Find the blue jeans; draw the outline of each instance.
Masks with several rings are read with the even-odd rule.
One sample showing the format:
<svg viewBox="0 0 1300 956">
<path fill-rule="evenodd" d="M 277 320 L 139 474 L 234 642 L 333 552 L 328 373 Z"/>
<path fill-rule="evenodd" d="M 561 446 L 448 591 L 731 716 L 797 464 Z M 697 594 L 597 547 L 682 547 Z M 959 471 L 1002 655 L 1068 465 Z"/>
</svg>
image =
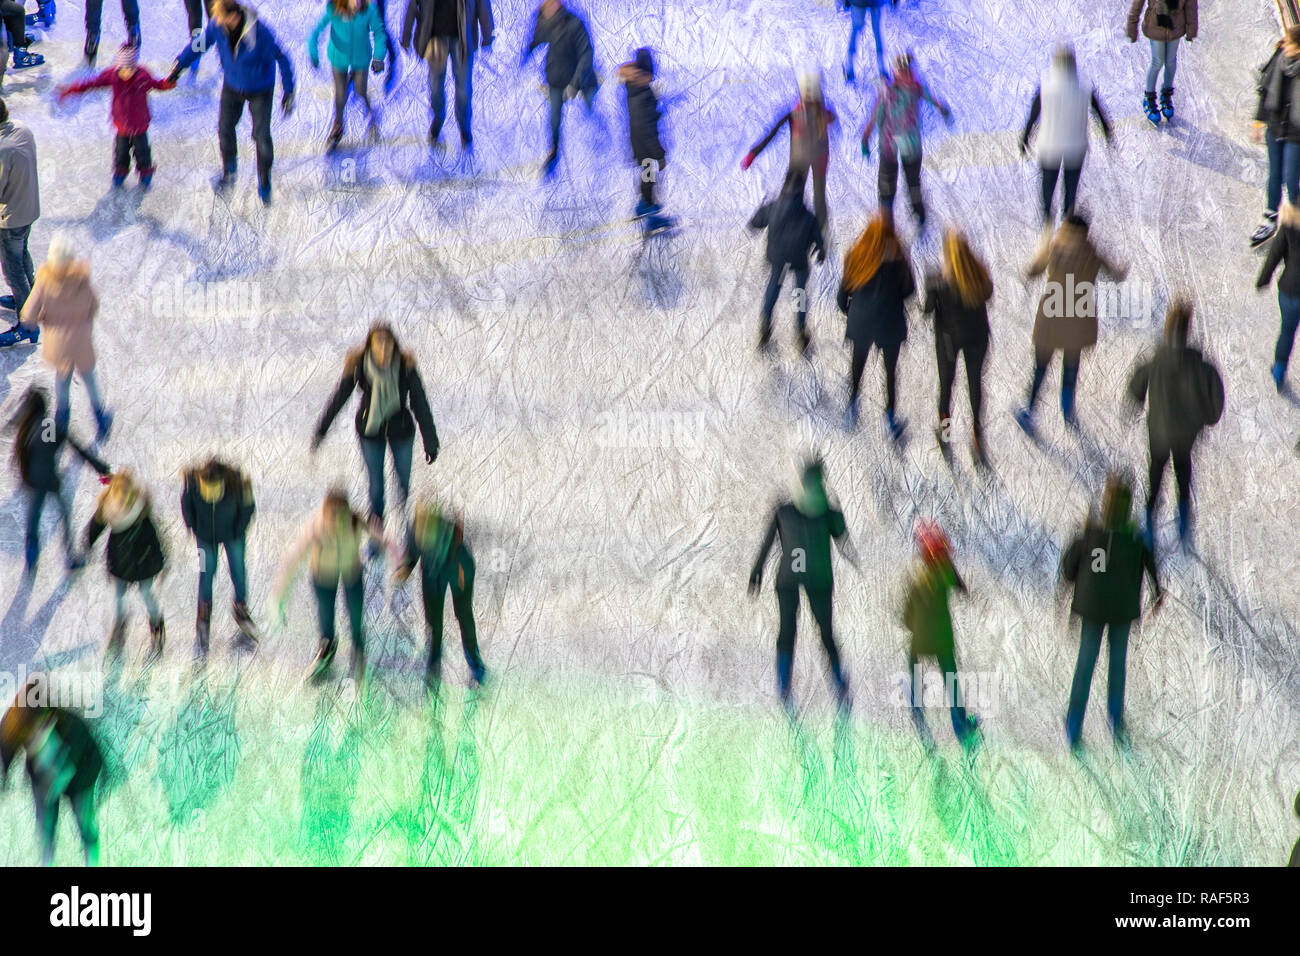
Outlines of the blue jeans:
<svg viewBox="0 0 1300 956">
<path fill-rule="evenodd" d="M 1177 64 L 1177 54 L 1179 39 L 1166 42 L 1151 40 L 1150 45 L 1151 56 L 1146 76 L 1146 91 L 1153 92 L 1157 89 L 1156 84 L 1162 70 L 1164 74 L 1164 81 L 1161 89 L 1170 91 L 1173 87 Z"/>
<path fill-rule="evenodd" d="M 1065 351 L 1063 355 L 1061 390 L 1062 409 L 1068 416 L 1073 410 L 1081 353 L 1077 351 Z M 1052 351 L 1036 352 L 1032 383 L 1028 398 L 1027 406 L 1032 411 L 1036 404 L 1037 398 L 1053 355 Z"/>
<path fill-rule="evenodd" d="M 69 369 L 66 373 L 56 373 L 55 388 L 56 407 L 55 420 L 56 431 L 66 433 L 70 419 L 70 393 L 73 370 Z M 96 416 L 101 418 L 106 411 L 98 387 L 93 368 L 81 374 L 82 381 Z"/>
<path fill-rule="evenodd" d="M 549 119 L 552 153 L 558 153 L 565 88 L 551 86 L 549 90 Z M 596 88 L 592 87 L 581 91 L 589 113 L 593 110 Z"/>
<path fill-rule="evenodd" d="M 313 581 L 313 589 L 317 598 L 318 618 L 321 637 L 331 643 L 336 639 L 335 610 L 337 595 L 341 583 L 345 598 L 349 620 L 350 632 L 353 644 L 358 649 L 364 649 L 363 619 L 364 575 L 359 574 L 353 583 L 338 582 L 325 587 Z"/>
<path fill-rule="evenodd" d="M 1269 163 L 1269 171 L 1267 187 L 1267 210 L 1274 213 L 1279 209 L 1283 185 L 1285 184 L 1288 200 L 1293 204 L 1300 202 L 1300 143 L 1278 141 L 1270 131 L 1266 135 L 1266 140 Z"/>
<path fill-rule="evenodd" d="M 34 264 L 28 248 L 31 225 L 22 227 L 0 229 L 0 268 L 14 298 L 15 304 L 15 317 L 20 316 L 35 281 Z"/>
<path fill-rule="evenodd" d="M 465 44 L 452 37 L 436 38 L 449 51 L 455 88 L 455 108 L 462 144 L 469 143 L 472 139 L 471 123 L 472 117 L 472 81 L 473 53 L 468 50 Z M 445 78 L 448 55 L 444 52 L 441 56 L 435 55 L 429 62 L 430 105 L 433 116 L 430 133 L 435 139 L 439 135 L 445 119 Z"/>
<path fill-rule="evenodd" d="M 200 566 L 198 599 L 200 603 L 211 603 L 213 598 L 214 580 L 219 564 L 220 552 L 224 547 L 236 604 L 245 604 L 247 600 L 247 576 L 245 555 L 246 543 L 245 538 L 238 538 L 222 544 L 216 544 L 199 541 Z"/>
<path fill-rule="evenodd" d="M 1109 626 L 1086 620 L 1082 623 L 1079 653 L 1070 694 L 1069 709 L 1067 713 L 1067 738 L 1073 746 L 1080 738 L 1093 675 L 1104 631 L 1109 630 L 1108 709 L 1108 715 L 1113 729 L 1122 729 L 1123 704 L 1126 678 L 1126 651 L 1131 623 Z"/>
<path fill-rule="evenodd" d="M 382 518 L 385 512 L 385 477 L 384 468 L 386 443 L 391 450 L 402 499 L 403 506 L 409 494 L 414 435 L 403 440 L 395 439 L 388 440 L 362 437 L 359 441 L 369 480 L 369 497 L 372 514 Z"/>
<path fill-rule="evenodd" d="M 858 35 L 864 27 L 868 14 L 870 17 L 876 51 L 878 71 L 884 72 L 886 68 L 881 27 L 882 6 L 878 5 L 868 7 L 850 6 L 851 23 L 847 56 L 847 66 L 852 69 L 856 56 Z"/>
<path fill-rule="evenodd" d="M 32 488 L 29 492 L 26 539 L 26 560 L 28 568 L 33 568 L 39 556 L 40 544 L 39 528 L 45 500 L 48 495 L 53 495 L 61 517 L 64 546 L 69 560 L 76 555 L 71 529 L 72 514 L 71 505 L 63 489 L 53 492 Z"/>
</svg>

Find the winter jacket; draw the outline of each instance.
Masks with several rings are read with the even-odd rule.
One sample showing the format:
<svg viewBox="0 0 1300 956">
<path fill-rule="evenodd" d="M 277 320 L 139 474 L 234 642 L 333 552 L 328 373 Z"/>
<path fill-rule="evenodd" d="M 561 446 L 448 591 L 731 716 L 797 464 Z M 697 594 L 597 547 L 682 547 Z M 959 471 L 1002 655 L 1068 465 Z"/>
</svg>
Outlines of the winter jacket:
<svg viewBox="0 0 1300 956">
<path fill-rule="evenodd" d="M 473 557 L 465 540 L 463 525 L 458 521 L 446 521 L 439 526 L 438 532 L 422 543 L 418 542 L 414 525 L 408 527 L 403 568 L 408 572 L 418 564 L 421 569 L 423 586 L 435 590 L 450 586 L 454 593 L 461 594 L 472 589 L 475 572 Z"/>
<path fill-rule="evenodd" d="M 15 453 L 23 486 L 33 491 L 56 492 L 61 488 L 62 482 L 58 466 L 62 449 L 65 443 L 69 446 L 101 476 L 111 473 L 108 465 L 64 431 L 47 432 L 44 422 L 37 422 L 24 433 L 20 431 L 15 446 Z"/>
<path fill-rule="evenodd" d="M 954 636 L 949 601 L 952 590 L 967 591 L 966 586 L 951 563 L 945 560 L 931 566 L 921 566 L 909 584 L 904 602 L 902 618 L 904 625 L 911 634 L 910 654 L 914 657 L 935 657 L 952 658 L 954 654 Z"/>
<path fill-rule="evenodd" d="M 183 473 L 183 488 L 181 498 L 181 510 L 185 525 L 199 542 L 210 545 L 224 544 L 243 539 L 255 512 L 255 503 L 250 480 L 237 469 L 223 465 L 222 472 L 223 495 L 215 501 L 207 501 L 201 493 L 198 470 L 188 470 Z"/>
<path fill-rule="evenodd" d="M 907 339 L 906 303 L 916 294 L 915 282 L 909 262 L 905 259 L 884 261 L 877 272 L 863 288 L 851 291 L 841 283 L 837 298 L 839 308 L 846 316 L 846 339 L 860 349 L 873 345 L 885 349 L 899 347 Z"/>
<path fill-rule="evenodd" d="M 105 513 L 105 495 L 101 496 L 94 515 L 86 527 L 84 536 L 85 550 L 89 551 L 107 528 L 109 532 L 107 547 L 107 564 L 110 575 L 120 581 L 135 583 L 152 579 L 163 570 L 166 558 L 160 538 L 150 513 L 150 506 L 147 495 L 141 493 L 137 508 L 126 514 Z"/>
<path fill-rule="evenodd" d="M 1096 287 L 1098 275 L 1104 271 L 1109 276 L 1122 281 L 1127 272 L 1108 261 L 1087 238 L 1076 238 L 1064 232 L 1059 232 L 1028 268 L 1031 277 L 1046 273 L 1047 287 L 1040 299 L 1032 334 L 1032 342 L 1037 352 L 1048 352 L 1057 350 L 1078 351 L 1095 345 L 1098 333 Z"/>
<path fill-rule="evenodd" d="M 31 225 L 40 217 L 40 211 L 37 156 L 34 138 L 28 127 L 11 119 L 0 124 L 0 229 L 15 229 Z"/>
<path fill-rule="evenodd" d="M 769 524 L 753 568 L 752 576 L 760 576 L 776 537 L 780 535 L 780 563 L 775 585 L 777 589 L 794 589 L 802 585 L 807 593 L 826 593 L 834 589 L 830 547 L 831 538 L 838 539 L 847 532 L 843 513 L 831 506 L 815 515 L 805 515 L 790 501 L 776 508 Z"/>
<path fill-rule="evenodd" d="M 1037 140 L 1038 160 L 1043 167 L 1056 168 L 1063 164 L 1074 169 L 1081 166 L 1087 153 L 1089 142 L 1088 122 L 1090 109 L 1096 114 L 1107 138 L 1111 137 L 1111 127 L 1094 90 L 1072 71 L 1054 62 L 1045 75 L 1033 98 L 1030 114 L 1021 138 L 1022 147 L 1026 147 L 1035 127 L 1041 124 Z"/>
<path fill-rule="evenodd" d="M 6 774 L 10 758 L 20 747 L 26 750 L 26 769 L 35 792 L 51 792 L 62 780 L 64 793 L 69 796 L 79 796 L 92 790 L 104 767 L 103 755 L 87 721 L 72 711 L 60 707 L 34 706 L 35 728 L 25 741 L 0 740 L 0 780 Z"/>
<path fill-rule="evenodd" d="M 750 156 L 757 157 L 787 124 L 790 131 L 790 151 L 789 170 L 805 170 L 813 168 L 825 169 L 829 154 L 829 128 L 836 120 L 836 114 L 823 103 L 800 103 L 789 112 L 780 117 L 768 131 L 750 150 Z"/>
<path fill-rule="evenodd" d="M 823 258 L 825 253 L 823 234 L 819 223 L 814 214 L 805 205 L 802 196 L 794 193 L 785 193 L 760 207 L 748 223 L 750 229 L 767 229 L 766 257 L 772 266 L 786 265 L 797 272 L 809 269 L 809 252 L 814 249 Z"/>
<path fill-rule="evenodd" d="M 1221 416 L 1224 401 L 1223 384 L 1217 369 L 1203 358 L 1199 350 L 1182 345 L 1163 343 L 1149 360 L 1139 365 L 1132 374 L 1128 388 L 1130 397 L 1136 402 L 1147 404 L 1150 449 L 1161 451 L 1191 448 L 1203 427 L 1216 423 Z"/>
<path fill-rule="evenodd" d="M 1279 215 L 1279 228 L 1271 242 L 1264 262 L 1256 282 L 1256 289 L 1262 289 L 1267 287 L 1279 265 L 1284 267 L 1277 283 L 1278 291 L 1291 296 L 1300 296 L 1300 211 L 1288 203 L 1283 205 Z"/>
<path fill-rule="evenodd" d="M 399 398 L 398 410 L 370 437 L 379 440 L 402 441 L 413 438 L 417 421 L 426 455 L 437 458 L 439 442 L 431 410 L 413 356 L 401 352 L 394 360 L 402 362 L 398 380 Z M 316 427 L 314 435 L 316 442 L 322 440 L 337 415 L 355 390 L 360 392 L 360 401 L 355 418 L 355 425 L 359 437 L 366 437 L 367 417 L 369 413 L 372 386 L 365 369 L 364 350 L 359 349 L 347 356 L 343 375 Z"/>
<path fill-rule="evenodd" d="M 867 147 L 873 131 L 879 129 L 882 155 L 895 157 L 901 161 L 915 161 L 921 158 L 922 153 L 920 105 L 927 101 L 946 118 L 952 114 L 948 106 L 935 98 L 924 84 L 913 78 L 907 82 L 900 80 L 888 84 L 882 89 L 873 106 L 862 135 L 862 144 Z"/>
<path fill-rule="evenodd" d="M 23 311 L 22 326 L 31 329 L 39 327 L 43 330 L 42 357 L 57 373 L 66 374 L 75 369 L 79 374 L 92 370 L 96 365 L 92 329 L 99 302 L 90 280 L 89 269 L 84 263 L 76 263 L 62 279 L 53 278 L 49 267 L 42 264 L 36 275 L 36 280 Z"/>
<path fill-rule="evenodd" d="M 638 164 L 647 159 L 662 163 L 666 157 L 659 133 L 660 112 L 658 98 L 651 86 L 649 76 L 637 71 L 625 84 L 626 105 L 629 124 L 629 136 L 632 154 Z"/>
<path fill-rule="evenodd" d="M 1184 38 L 1194 40 L 1198 34 L 1198 17 L 1197 0 L 1132 0 L 1126 24 L 1126 34 L 1131 41 L 1137 41 L 1139 17 L 1142 21 L 1142 32 L 1145 37 L 1156 42 L 1168 42 Z M 1143 6 L 1147 9 L 1142 17 Z"/>
<path fill-rule="evenodd" d="M 1129 524 L 1111 531 L 1090 523 L 1070 545 L 1062 556 L 1061 571 L 1064 578 L 1074 584 L 1072 612 L 1088 622 L 1107 625 L 1128 625 L 1140 617 L 1143 572 L 1149 575 L 1157 593 L 1161 592 L 1154 556 L 1136 529 Z"/>
<path fill-rule="evenodd" d="M 1257 92 L 1259 97 L 1255 120 L 1267 124 L 1268 130 L 1276 140 L 1286 142 L 1300 142 L 1300 97 L 1295 83 L 1300 75 L 1300 58 L 1288 59 L 1283 55 L 1280 44 L 1270 58 L 1258 72 Z"/>
<path fill-rule="evenodd" d="M 494 38 L 494 22 L 490 0 L 452 0 L 456 5 L 460 41 L 467 52 L 473 54 L 480 46 L 490 47 Z M 408 0 L 401 36 L 401 46 L 410 47 L 414 35 L 414 52 L 419 56 L 425 56 L 429 43 L 435 34 L 435 0 Z"/>
<path fill-rule="evenodd" d="M 323 509 L 312 517 L 292 544 L 281 567 L 273 592 L 278 600 L 282 600 L 304 559 L 308 559 L 310 577 L 313 583 L 322 587 L 347 586 L 356 582 L 363 570 L 361 547 L 372 538 L 382 545 L 387 543 L 381 538 L 375 537 L 363 522 L 358 520 L 345 522 L 340 526 L 334 526 L 326 519 Z"/>
<path fill-rule="evenodd" d="M 561 7 L 553 16 L 545 18 L 539 8 L 529 43 L 525 50 L 525 58 L 536 48 L 544 44 L 548 45 L 545 68 L 547 84 L 553 88 L 573 87 L 584 91 L 593 90 L 598 86 L 593 64 L 593 49 L 587 27 L 580 18 L 567 8 Z"/>
<path fill-rule="evenodd" d="M 372 61 L 383 61 L 387 55 L 387 40 L 385 28 L 377 6 L 369 4 L 352 16 L 345 16 L 339 13 L 332 0 L 326 0 L 325 9 L 308 40 L 309 58 L 313 66 L 317 65 L 320 34 L 328 27 L 330 31 L 327 54 L 332 69 L 341 72 L 354 72 L 368 69 Z"/>
<path fill-rule="evenodd" d="M 923 313 L 933 316 L 935 326 L 936 342 L 947 355 L 969 346 L 978 347 L 987 345 L 990 335 L 987 302 L 971 308 L 964 304 L 956 289 L 951 286 L 939 274 L 926 277 Z"/>
<path fill-rule="evenodd" d="M 169 90 L 174 88 L 175 83 L 155 78 L 147 69 L 137 66 L 129 78 L 123 78 L 116 67 L 112 67 L 87 80 L 71 84 L 65 90 L 66 95 L 75 95 L 94 89 L 111 88 L 110 117 L 118 136 L 136 136 L 147 132 L 151 121 L 151 115 L 148 104 L 149 93 L 156 90 Z"/>
<path fill-rule="evenodd" d="M 270 28 L 260 22 L 252 10 L 244 8 L 245 23 L 233 44 L 226 30 L 215 21 L 209 21 L 196 51 L 194 43 L 187 44 L 179 56 L 175 69 L 184 70 L 211 48 L 215 47 L 222 65 L 225 85 L 237 92 L 245 94 L 265 93 L 274 89 L 277 64 L 285 96 L 293 94 L 295 86 L 292 64 L 278 43 Z"/>
</svg>

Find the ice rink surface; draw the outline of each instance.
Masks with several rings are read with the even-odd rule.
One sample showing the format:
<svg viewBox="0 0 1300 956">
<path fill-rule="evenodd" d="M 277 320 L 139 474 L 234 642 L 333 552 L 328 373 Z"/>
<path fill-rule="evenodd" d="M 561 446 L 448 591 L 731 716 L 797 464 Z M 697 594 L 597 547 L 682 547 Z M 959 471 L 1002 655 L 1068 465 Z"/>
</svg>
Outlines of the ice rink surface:
<svg viewBox="0 0 1300 956">
<path fill-rule="evenodd" d="M 105 862 L 909 862 L 1281 864 L 1297 834 L 1290 806 L 1300 782 L 1296 399 L 1276 394 L 1268 372 L 1278 322 L 1275 296 L 1252 290 L 1260 259 L 1246 244 L 1263 205 L 1264 153 L 1248 141 L 1254 80 L 1278 29 L 1266 2 L 1203 3 L 1200 39 L 1181 49 L 1175 124 L 1154 131 L 1139 110 L 1147 47 L 1123 40 L 1123 3 L 907 0 L 885 13 L 886 48 L 913 50 L 923 76 L 957 113 L 952 130 L 929 114 L 925 186 L 934 222 L 961 224 L 993 267 L 996 289 L 985 394 L 990 478 L 971 469 L 964 377 L 953 399 L 961 443 L 951 472 L 931 438 L 936 390 L 932 330 L 915 314 L 900 366 L 900 413 L 911 421 L 911 443 L 897 454 L 882 435 L 880 363 L 869 363 L 858 432 L 841 431 L 849 358 L 834 297 L 843 254 L 875 206 L 875 166 L 857 148 L 871 93 L 839 77 L 848 20 L 829 0 L 582 1 L 603 77 L 645 44 L 658 58 L 670 159 L 661 194 L 682 230 L 644 246 L 628 217 L 636 199 L 620 88 L 603 85 L 594 119 L 567 108 L 564 156 L 554 182 L 538 182 L 546 135 L 539 59 L 518 72 L 534 4 L 496 0 L 497 43 L 474 67 L 476 167 L 464 164 L 451 117 L 440 156 L 427 148 L 427 72 L 407 51 L 382 115 L 382 143 L 365 147 L 355 104 L 341 153 L 322 156 L 332 99 L 328 72 L 309 69 L 304 43 L 321 3 L 283 0 L 261 10 L 295 61 L 298 113 L 275 121 L 275 205 L 258 203 L 247 118 L 241 128 L 241 181 L 228 202 L 213 199 L 218 63 L 205 57 L 197 84 L 153 96 L 154 190 L 110 195 L 107 95 L 55 105 L 51 89 L 80 70 L 82 4 L 63 1 L 40 68 L 8 74 L 4 99 L 39 142 L 42 212 L 31 243 L 38 264 L 54 230 L 66 230 L 89 256 L 102 305 L 96 328 L 100 380 L 118 419 L 104 455 L 147 483 L 173 562 L 161 591 L 170 640 L 163 664 L 144 669 L 147 628 L 136 598 L 124 671 L 109 674 L 102 730 L 115 776 L 102 815 Z M 454 620 L 448 609 L 445 705 L 434 713 L 419 704 L 424 639 L 417 598 L 370 574 L 367 603 L 374 677 L 359 701 L 347 687 L 303 687 L 316 639 L 313 600 L 300 579 L 288 618 L 251 659 L 230 650 L 229 581 L 218 577 L 211 663 L 202 677 L 190 669 L 197 558 L 179 515 L 180 469 L 218 452 L 251 473 L 259 505 L 248 548 L 254 615 L 270 625 L 270 584 L 285 548 L 331 483 L 345 481 L 360 508 L 366 487 L 348 406 L 315 457 L 308 439 L 351 348 L 375 319 L 387 319 L 419 361 L 443 447 L 435 465 L 414 465 L 415 494 L 438 494 L 463 509 L 479 570 L 476 604 L 491 690 L 467 698 Z M 1059 553 L 1115 465 L 1146 475 L 1145 425 L 1121 400 L 1131 366 L 1155 342 L 1170 292 L 1183 290 L 1195 301 L 1194 336 L 1223 371 L 1228 411 L 1198 448 L 1195 557 L 1176 552 L 1168 478 L 1157 539 L 1171 600 L 1133 636 L 1128 663 L 1132 758 L 1113 756 L 1104 720 L 1104 664 L 1095 677 L 1082 766 L 1066 756 L 1062 720 L 1078 642 L 1055 577 Z M 1058 40 L 1070 40 L 1117 128 L 1114 147 L 1093 146 L 1080 191 L 1098 242 L 1151 291 L 1149 309 L 1107 318 L 1079 377 L 1080 436 L 1062 426 L 1049 373 L 1038 448 L 1012 422 L 1031 375 L 1029 333 L 1039 286 L 1021 277 L 1037 239 L 1037 174 L 1015 147 L 1036 82 Z M 747 598 L 744 583 L 773 503 L 808 449 L 820 451 L 864 565 L 838 565 L 836 626 L 856 699 L 851 734 L 831 740 L 832 705 L 811 620 L 803 616 L 794 682 L 806 729 L 790 736 L 774 696 L 775 600 Z M 812 360 L 797 358 L 787 297 L 778 304 L 774 361 L 755 354 L 764 244 L 743 225 L 785 172 L 784 136 L 744 174 L 739 159 L 795 95 L 796 74 L 820 66 L 840 125 L 828 173 L 833 256 L 811 279 Z M 929 713 L 942 753 L 927 764 L 896 692 L 907 637 L 897 619 L 916 517 L 940 519 L 972 595 L 954 606 L 961 669 L 990 676 L 983 753 L 966 771 L 940 708 Z M 68 582 L 48 505 L 42 566 L 31 587 L 21 582 L 24 498 L 14 476 L 0 501 L 0 669 L 98 670 L 113 611 L 102 558 Z M 187 39 L 182 3 L 154 0 L 145 16 L 142 62 L 162 76 Z M 35 860 L 31 807 L 15 770 L 0 801 L 0 863 Z M 53 379 L 30 345 L 0 352 L 0 412 L 7 421 L 26 387 Z M 72 465 L 79 529 L 99 487 L 88 468 Z M 123 37 L 116 4 L 106 2 L 102 65 Z M 913 249 L 918 272 L 937 264 L 937 228 Z M 94 425 L 78 385 L 72 427 L 88 438 Z M 62 824 L 59 860 L 77 859 L 73 829 Z M 858 75 L 872 75 L 870 30 L 859 48 Z"/>
</svg>

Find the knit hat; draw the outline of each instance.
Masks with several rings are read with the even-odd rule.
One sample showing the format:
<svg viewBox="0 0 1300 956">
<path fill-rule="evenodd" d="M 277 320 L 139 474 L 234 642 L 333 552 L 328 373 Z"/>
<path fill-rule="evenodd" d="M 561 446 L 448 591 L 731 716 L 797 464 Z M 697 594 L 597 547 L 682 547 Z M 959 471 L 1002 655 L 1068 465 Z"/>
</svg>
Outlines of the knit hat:
<svg viewBox="0 0 1300 956">
<path fill-rule="evenodd" d="M 138 47 L 128 43 L 122 45 L 118 50 L 114 59 L 114 68 L 119 69 L 132 68 L 136 67 L 138 60 Z"/>
<path fill-rule="evenodd" d="M 654 63 L 651 51 L 647 48 L 643 47 L 637 49 L 634 54 L 633 62 L 636 68 L 642 72 L 652 77 L 654 76 Z"/>
<path fill-rule="evenodd" d="M 799 90 L 801 99 L 810 100 L 820 100 L 822 96 L 821 78 L 819 73 L 812 71 L 801 75 L 799 79 Z"/>
<path fill-rule="evenodd" d="M 75 248 L 69 235 L 63 232 L 56 232 L 51 238 L 46 261 L 55 266 L 62 266 L 72 262 L 77 258 Z"/>
<path fill-rule="evenodd" d="M 919 554 L 927 567 L 932 567 L 940 562 L 950 560 L 950 544 L 945 534 L 936 522 L 927 519 L 918 522 L 914 531 L 914 538 Z"/>
</svg>

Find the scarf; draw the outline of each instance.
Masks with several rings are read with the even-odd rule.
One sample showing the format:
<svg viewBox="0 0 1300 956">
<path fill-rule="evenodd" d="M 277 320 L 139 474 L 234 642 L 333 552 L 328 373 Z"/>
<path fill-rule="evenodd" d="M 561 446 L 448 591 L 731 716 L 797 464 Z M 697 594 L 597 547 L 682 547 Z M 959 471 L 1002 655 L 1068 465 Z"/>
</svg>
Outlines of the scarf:
<svg viewBox="0 0 1300 956">
<path fill-rule="evenodd" d="M 370 403 L 366 420 L 365 433 L 367 437 L 374 437 L 400 407 L 399 375 L 401 358 L 398 354 L 393 355 L 386 369 L 381 369 L 375 362 L 372 355 L 367 351 L 364 361 L 365 374 L 371 385 Z"/>
<path fill-rule="evenodd" d="M 1155 7 L 1156 21 L 1158 26 L 1167 29 L 1174 29 L 1173 14 L 1180 9 L 1181 0 L 1157 0 Z"/>
</svg>

